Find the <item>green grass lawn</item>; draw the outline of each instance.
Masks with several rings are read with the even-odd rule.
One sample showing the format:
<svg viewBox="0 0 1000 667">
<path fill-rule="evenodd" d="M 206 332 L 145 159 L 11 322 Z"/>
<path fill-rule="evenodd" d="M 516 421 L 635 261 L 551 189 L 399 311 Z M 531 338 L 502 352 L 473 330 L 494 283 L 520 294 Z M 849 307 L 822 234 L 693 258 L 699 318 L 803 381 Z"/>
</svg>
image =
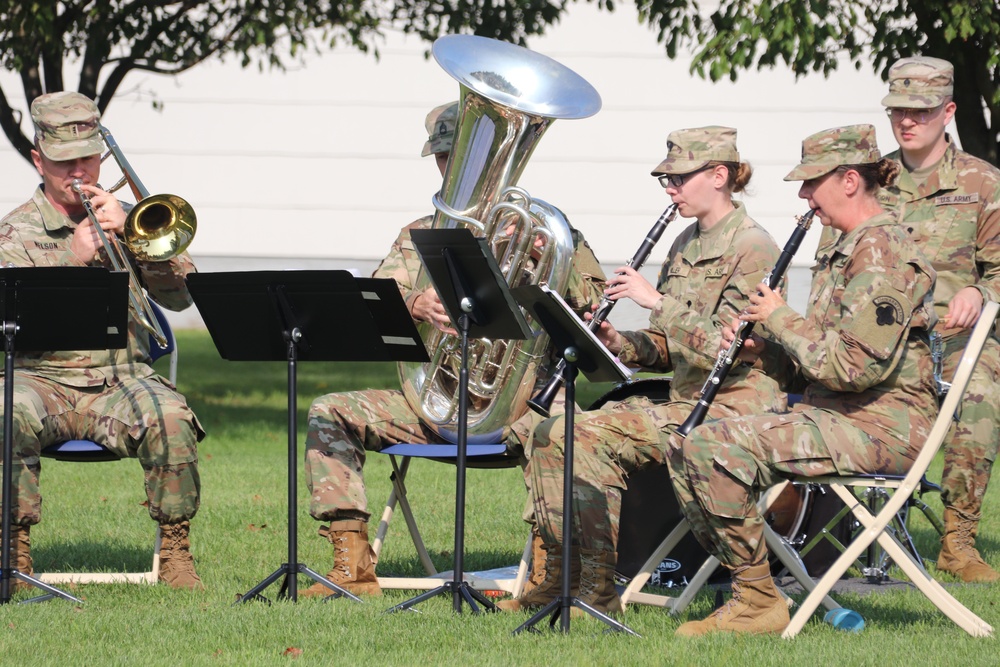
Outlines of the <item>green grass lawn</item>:
<svg viewBox="0 0 1000 667">
<path fill-rule="evenodd" d="M 264 664 L 369 665 L 479 664 L 490 665 L 807 665 L 816 664 L 997 665 L 1000 659 L 995 639 L 971 639 L 916 592 L 892 591 L 840 599 L 865 617 L 866 629 L 858 635 L 845 634 L 814 618 L 798 638 L 713 636 L 696 640 L 675 640 L 673 631 L 681 621 L 653 607 L 631 607 L 623 618 L 642 638 L 608 635 L 596 620 L 574 621 L 569 636 L 551 632 L 511 636 L 527 615 L 453 613 L 449 596 L 421 603 L 419 611 L 385 615 L 385 609 L 416 594 L 412 591 L 387 591 L 385 596 L 358 604 L 345 600 L 233 604 L 235 599 L 287 560 L 286 367 L 281 363 L 233 363 L 220 360 L 206 332 L 184 331 L 178 334 L 181 353 L 179 385 L 210 434 L 199 448 L 204 500 L 192 528 L 193 551 L 207 590 L 201 593 L 174 591 L 164 586 L 91 585 L 72 588 L 82 605 L 57 600 L 31 605 L 10 604 L 0 609 L 0 659 L 4 665 L 248 665 Z M 48 461 L 43 462 L 44 521 L 32 531 L 36 570 L 148 569 L 154 526 L 146 513 L 140 468 L 135 460 L 91 465 Z M 520 518 L 525 494 L 519 470 L 468 470 L 466 568 L 472 570 L 512 565 L 518 560 L 527 533 Z M 453 545 L 454 467 L 416 460 L 407 483 L 427 546 L 439 570 L 450 569 Z M 307 407 L 314 396 L 333 391 L 398 385 L 394 366 L 359 363 L 301 363 L 298 369 L 300 457 Z M 316 535 L 318 524 L 308 516 L 306 486 L 299 476 L 299 560 L 324 574 L 331 566 L 330 546 Z M 391 527 L 378 569 L 381 575 L 423 575 L 400 516 Z M 953 584 L 954 595 L 993 626 L 1000 624 L 997 587 Z M 988 561 L 1000 567 L 1000 492 L 991 487 L 979 543 Z M 370 506 L 377 517 L 390 489 L 388 458 L 372 453 L 365 468 Z M 923 554 L 936 556 L 936 534 L 921 515 L 911 525 Z M 712 608 L 712 594 L 706 590 L 683 617 L 700 618 Z M 609 387 L 580 383 L 577 401 L 585 406 Z M 277 583 L 264 593 L 274 599 Z M 937 497 L 928 500 L 940 512 Z"/>
</svg>

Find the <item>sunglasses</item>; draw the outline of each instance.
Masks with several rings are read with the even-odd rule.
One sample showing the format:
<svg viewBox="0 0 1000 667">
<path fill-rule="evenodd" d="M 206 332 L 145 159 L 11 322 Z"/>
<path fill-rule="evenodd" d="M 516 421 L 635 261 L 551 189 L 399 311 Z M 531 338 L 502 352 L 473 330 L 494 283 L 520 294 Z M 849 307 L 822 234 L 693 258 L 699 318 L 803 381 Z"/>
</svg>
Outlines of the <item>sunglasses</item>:
<svg viewBox="0 0 1000 667">
<path fill-rule="evenodd" d="M 927 108 L 914 109 L 910 108 L 897 108 L 891 107 L 885 109 L 887 116 L 894 122 L 900 122 L 908 117 L 916 123 L 921 124 L 925 123 L 934 116 L 942 109 L 944 105 L 939 106 L 927 109 Z"/>
<path fill-rule="evenodd" d="M 691 172 L 684 174 L 666 174 L 658 177 L 659 182 L 663 188 L 670 186 L 677 188 L 681 187 L 694 175 L 712 168 L 711 164 Z"/>
</svg>

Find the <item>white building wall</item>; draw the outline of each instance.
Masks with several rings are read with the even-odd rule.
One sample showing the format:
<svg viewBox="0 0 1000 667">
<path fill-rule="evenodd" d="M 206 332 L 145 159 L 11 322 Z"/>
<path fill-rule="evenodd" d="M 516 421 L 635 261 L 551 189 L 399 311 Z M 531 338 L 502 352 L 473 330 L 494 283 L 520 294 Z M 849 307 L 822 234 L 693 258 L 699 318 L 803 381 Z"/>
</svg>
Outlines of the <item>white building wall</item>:
<svg viewBox="0 0 1000 667">
<path fill-rule="evenodd" d="M 240 69 L 236 63 L 208 63 L 175 78 L 131 73 L 103 119 L 151 192 L 173 192 L 187 198 L 198 211 L 199 229 L 191 250 L 202 271 L 260 268 L 355 268 L 367 274 L 387 250 L 402 225 L 431 211 L 430 196 L 441 184 L 432 159 L 418 157 L 424 138 L 423 118 L 428 109 L 457 96 L 458 86 L 426 53 L 427 44 L 393 34 L 382 47 L 380 60 L 345 49 L 310 58 L 306 66 L 284 73 Z M 560 207 L 583 232 L 609 271 L 629 258 L 669 200 L 648 172 L 665 154 L 665 138 L 672 129 L 712 124 L 736 126 L 741 154 L 756 170 L 746 202 L 750 212 L 783 245 L 804 205 L 797 197 L 797 185 L 781 179 L 799 158 L 801 138 L 826 127 L 863 122 L 874 123 L 884 152 L 896 147 L 879 102 L 886 86 L 870 71 L 858 72 L 848 65 L 828 79 L 816 74 L 797 81 L 786 70 L 744 73 L 738 83 L 705 81 L 688 73 L 689 60 L 668 61 L 651 31 L 639 25 L 635 9 L 621 4 L 614 14 L 599 12 L 590 4 L 576 4 L 548 36 L 532 40 L 531 47 L 567 65 L 593 84 L 603 98 L 603 111 L 589 119 L 555 122 L 541 141 L 519 184 L 531 193 Z M 0 148 L 0 210 L 8 211 L 26 199 L 38 180 L 33 170 L 4 141 Z M 669 244 L 686 222 L 677 220 L 646 264 L 653 277 Z M 622 306 L 611 317 L 620 327 L 642 326 L 642 314 Z M 809 272 L 800 270 L 789 297 L 803 309 Z M 820 231 L 813 229 L 796 260 L 796 266 L 808 266 Z M 175 325 L 197 324 L 197 313 L 174 319 Z M 18 90 L 11 72 L 2 73 L 7 91 Z M 151 109 L 150 90 L 164 103 L 162 112 Z"/>
</svg>

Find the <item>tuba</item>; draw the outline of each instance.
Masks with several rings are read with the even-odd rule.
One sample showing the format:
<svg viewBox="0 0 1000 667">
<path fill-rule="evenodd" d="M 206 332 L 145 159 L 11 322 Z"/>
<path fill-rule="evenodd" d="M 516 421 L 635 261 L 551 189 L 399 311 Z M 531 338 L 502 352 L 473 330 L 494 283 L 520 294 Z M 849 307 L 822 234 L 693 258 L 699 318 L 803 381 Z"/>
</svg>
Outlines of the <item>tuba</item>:
<svg viewBox="0 0 1000 667">
<path fill-rule="evenodd" d="M 445 172 L 441 191 L 434 196 L 433 228 L 468 227 L 488 242 L 509 287 L 544 283 L 557 292 L 564 292 L 570 276 L 574 247 L 569 223 L 558 209 L 532 197 L 515 185 L 539 139 L 555 118 L 586 118 L 600 110 L 601 100 L 596 90 L 579 75 L 551 59 L 519 46 L 469 34 L 440 37 L 433 45 L 433 57 L 460 85 L 459 110 L 453 146 Z M 496 441 L 505 427 L 524 413 L 538 373 L 547 361 L 548 335 L 525 313 L 533 335 L 526 341 L 476 339 L 469 341 L 469 402 L 467 414 L 469 434 Z M 419 323 L 418 329 L 432 359 L 426 363 L 402 362 L 398 368 L 402 390 L 408 403 L 426 425 L 446 439 L 454 441 L 457 428 L 461 337 L 442 333 L 429 323 Z M 425 270 L 419 272 L 415 290 L 431 286 Z"/>
</svg>

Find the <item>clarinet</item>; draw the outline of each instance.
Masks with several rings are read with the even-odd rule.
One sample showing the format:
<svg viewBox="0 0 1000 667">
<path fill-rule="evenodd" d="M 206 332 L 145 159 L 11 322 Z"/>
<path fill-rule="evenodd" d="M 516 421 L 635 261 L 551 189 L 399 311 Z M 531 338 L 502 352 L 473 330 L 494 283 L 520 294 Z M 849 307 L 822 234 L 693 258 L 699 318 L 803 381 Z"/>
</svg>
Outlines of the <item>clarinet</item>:
<svg viewBox="0 0 1000 667">
<path fill-rule="evenodd" d="M 741 320 L 732 343 L 727 350 L 720 350 L 715 364 L 701 391 L 701 396 L 687 419 L 676 431 L 685 438 L 692 430 L 703 422 L 714 399 L 726 378 L 733 367 L 740 351 L 752 332 L 755 323 Z M 796 217 L 797 226 L 780 254 L 775 266 L 764 278 L 764 282 L 773 290 L 778 286 L 808 230 L 815 214 L 815 209 L 811 209 L 804 215 Z"/>
<path fill-rule="evenodd" d="M 677 204 L 672 204 L 665 209 L 651 229 L 634 255 L 625 265 L 638 271 L 645 262 L 653 248 L 659 240 L 669 223 L 673 221 L 677 214 Z M 563 376 L 566 364 L 565 359 L 560 359 L 547 384 L 533 397 L 527 401 L 527 405 L 537 413 L 545 417 L 549 417 L 551 406 L 564 380 Z M 588 325 L 588 329 L 594 333 L 606 319 L 617 302 L 604 296 Z"/>
</svg>

